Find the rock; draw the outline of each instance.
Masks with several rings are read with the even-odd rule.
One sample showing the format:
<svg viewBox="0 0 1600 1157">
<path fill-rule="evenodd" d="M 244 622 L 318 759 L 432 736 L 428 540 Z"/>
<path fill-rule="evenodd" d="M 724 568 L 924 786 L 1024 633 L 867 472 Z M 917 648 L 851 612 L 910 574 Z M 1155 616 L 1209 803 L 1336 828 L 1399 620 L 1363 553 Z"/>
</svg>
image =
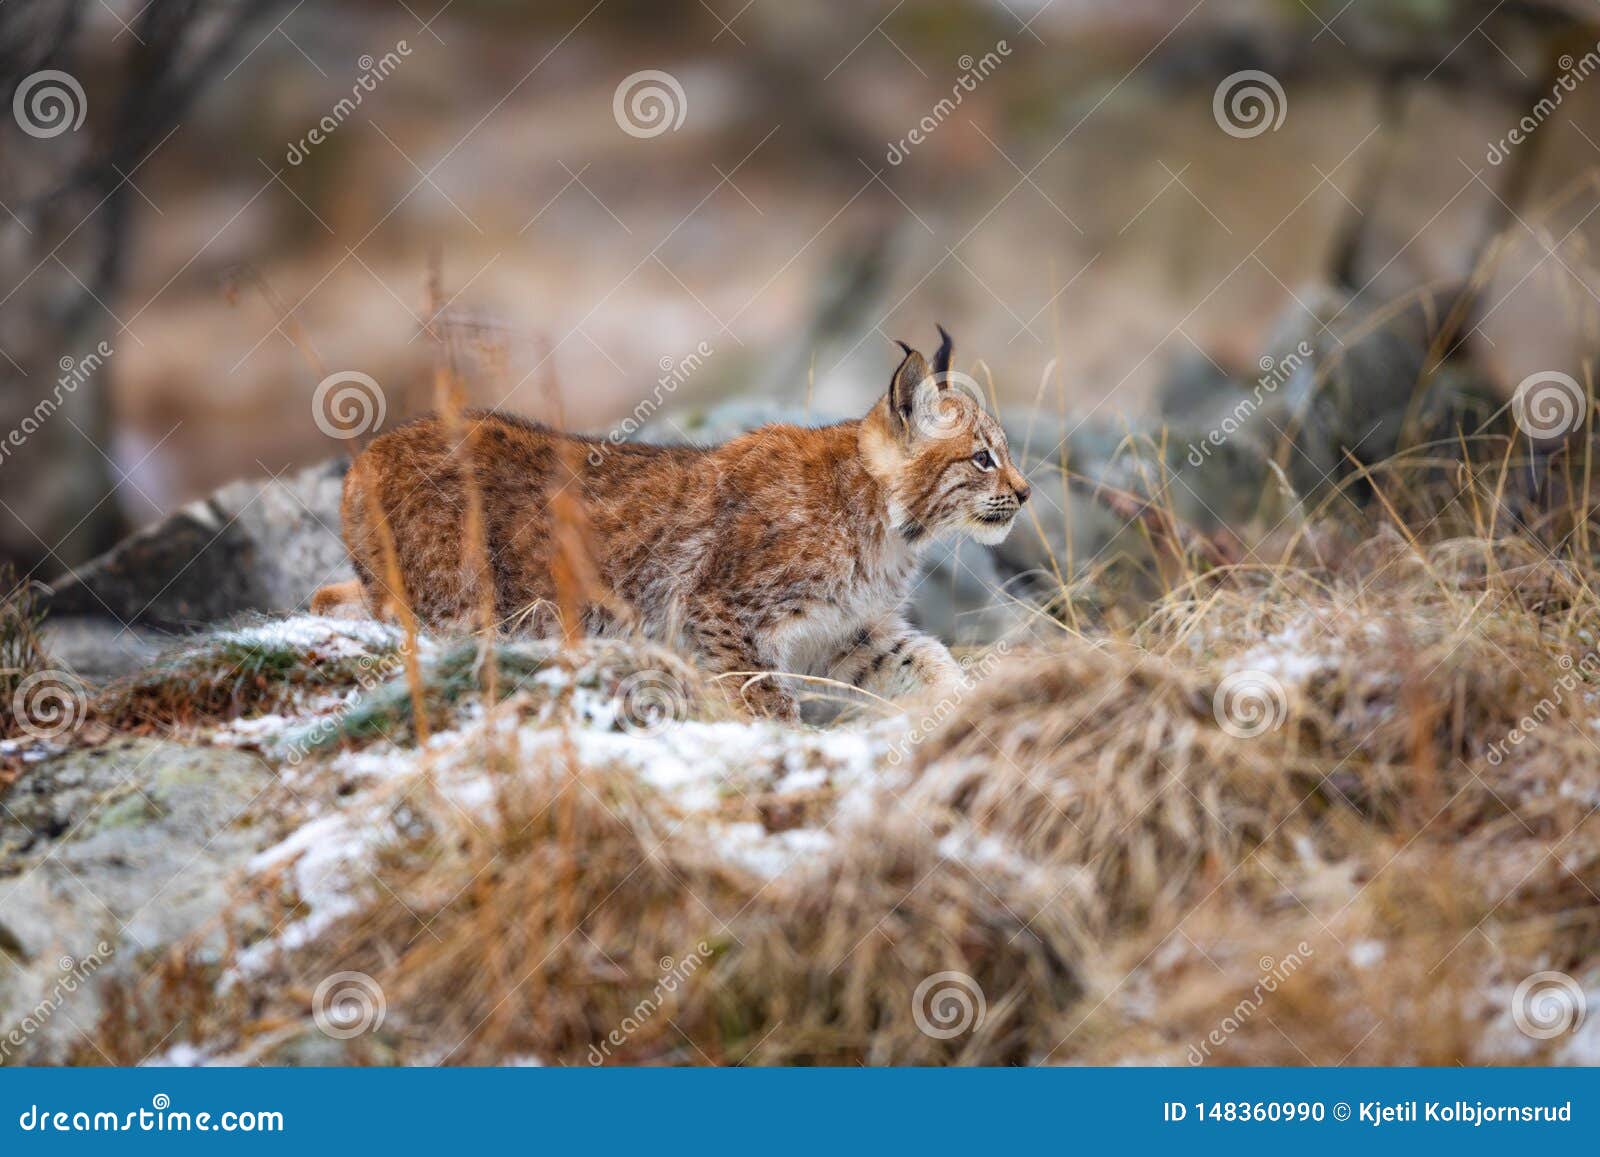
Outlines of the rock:
<svg viewBox="0 0 1600 1157">
<path fill-rule="evenodd" d="M 1359 236 L 1347 273 L 1353 284 L 1365 287 L 1379 303 L 1398 299 L 1422 285 L 1462 281 L 1470 275 L 1498 221 L 1509 169 L 1486 165 L 1486 150 L 1504 135 L 1526 109 L 1516 95 L 1486 85 L 1472 90 L 1424 85 L 1407 92 L 1398 120 L 1370 145 L 1382 160 L 1375 189 L 1364 205 Z"/>
<path fill-rule="evenodd" d="M 1389 458 L 1401 447 L 1481 428 L 1497 408 L 1483 370 L 1462 351 L 1436 370 L 1419 390 L 1441 322 L 1457 292 L 1453 285 L 1399 308 L 1382 309 L 1372 294 L 1353 295 L 1325 285 L 1299 288 L 1295 303 L 1274 323 L 1256 376 L 1217 380 L 1206 398 L 1191 367 L 1175 366 L 1173 386 L 1161 392 L 1174 403 L 1163 416 L 1170 430 L 1166 468 L 1176 480 L 1169 490 L 1179 516 L 1205 530 L 1244 522 L 1262 512 L 1262 494 L 1278 492 L 1278 476 L 1267 463 L 1281 454 L 1283 475 L 1299 500 L 1318 494 L 1349 471 L 1351 458 L 1368 465 Z M 1282 453 L 1286 437 L 1293 449 Z"/>
<path fill-rule="evenodd" d="M 1519 144 L 1503 142 L 1512 152 L 1499 167 L 1503 171 L 1524 160 L 1531 166 L 1526 194 L 1515 208 L 1518 217 L 1507 220 L 1503 246 L 1476 303 L 1471 322 L 1475 356 L 1487 367 L 1501 399 L 1509 399 L 1523 380 L 1536 373 L 1562 372 L 1582 383 L 1595 348 L 1594 302 L 1600 283 L 1593 261 L 1600 230 L 1593 216 L 1592 168 L 1597 154 L 1581 134 L 1596 135 L 1593 126 L 1600 122 L 1600 87 L 1577 82 L 1570 69 L 1565 80 L 1579 85 L 1572 93 L 1558 88 L 1562 102 L 1542 124 L 1526 107 L 1516 111 L 1534 131 Z"/>
<path fill-rule="evenodd" d="M 716 445 L 767 424 L 782 423 L 813 427 L 825 426 L 849 419 L 851 415 L 807 410 L 801 407 L 757 399 L 734 398 L 723 401 L 702 411 L 666 413 L 657 415 L 639 431 L 638 440 L 658 444 L 684 443 L 707 446 Z"/>
<path fill-rule="evenodd" d="M 1172 421 L 1205 413 L 1213 407 L 1218 396 L 1230 390 L 1234 383 L 1210 358 L 1196 350 L 1179 350 L 1155 390 L 1156 402 L 1160 412 Z"/>
<path fill-rule="evenodd" d="M 179 630 L 249 612 L 281 612 L 303 608 L 319 586 L 353 577 L 339 533 L 339 504 L 347 461 L 339 459 L 273 480 L 237 481 L 129 538 L 105 554 L 54 583 L 49 610 L 55 618 L 86 616 L 126 625 Z"/>
<path fill-rule="evenodd" d="M 69 671 L 86 683 L 101 683 L 130 674 L 150 664 L 174 639 L 170 634 L 152 629 L 135 627 L 125 628 L 111 618 L 47 618 L 41 628 L 41 639 L 53 666 Z"/>
<path fill-rule="evenodd" d="M 1022 629 L 1030 615 L 1005 597 L 1006 577 L 994 552 L 976 543 L 968 541 L 935 546 L 929 553 L 912 595 L 911 618 L 920 629 L 930 632 L 951 646 L 987 643 Z"/>
<path fill-rule="evenodd" d="M 274 834 L 242 820 L 247 808 L 276 779 L 259 757 L 229 748 L 190 748 L 159 740 L 123 739 L 101 747 L 72 750 L 35 765 L 6 793 L 0 813 L 0 954 L 10 959 L 0 970 L 0 1032 L 22 1024 L 24 1043 L 11 1045 L 12 1057 L 36 1063 L 60 1060 L 96 1024 L 101 1007 L 97 989 L 108 978 L 140 979 L 154 955 L 213 923 L 229 902 L 229 881 Z M 0 1049 L 11 1039 L 0 1034 Z"/>
</svg>

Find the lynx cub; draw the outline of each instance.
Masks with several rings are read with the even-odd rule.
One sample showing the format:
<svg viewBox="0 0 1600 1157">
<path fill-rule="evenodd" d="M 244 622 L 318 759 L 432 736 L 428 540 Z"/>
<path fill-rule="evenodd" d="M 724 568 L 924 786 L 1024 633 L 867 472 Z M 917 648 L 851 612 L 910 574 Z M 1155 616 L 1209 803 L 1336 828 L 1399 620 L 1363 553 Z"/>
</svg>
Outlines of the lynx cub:
<svg viewBox="0 0 1600 1157">
<path fill-rule="evenodd" d="M 482 502 L 499 615 L 545 633 L 553 629 L 551 564 L 556 552 L 548 496 L 572 486 L 586 513 L 599 575 L 648 636 L 685 647 L 713 672 L 786 672 L 829 676 L 889 698 L 960 680 L 959 668 L 941 642 L 911 629 L 902 615 L 921 551 L 938 536 L 964 533 L 988 545 L 1004 539 L 1031 490 L 1011 459 L 1003 429 L 949 373 L 952 341 L 940 326 L 942 342 L 931 364 L 908 345 L 885 395 L 864 418 L 820 429 L 773 424 L 711 449 L 610 443 L 569 435 L 512 416 L 477 412 L 473 454 L 454 454 L 442 420 L 432 415 L 378 437 L 358 458 L 347 476 L 343 504 L 344 534 L 360 582 L 320 590 L 313 605 L 323 611 L 363 601 L 371 613 L 387 616 L 392 605 L 374 499 L 385 515 L 409 603 L 425 625 L 469 625 L 478 606 L 462 542 L 467 501 L 458 471 L 470 460 Z M 744 700 L 757 713 L 795 720 L 797 701 L 781 679 L 768 677 L 744 684 Z M 593 634 L 617 628 L 615 614 L 596 606 L 585 613 Z"/>
</svg>

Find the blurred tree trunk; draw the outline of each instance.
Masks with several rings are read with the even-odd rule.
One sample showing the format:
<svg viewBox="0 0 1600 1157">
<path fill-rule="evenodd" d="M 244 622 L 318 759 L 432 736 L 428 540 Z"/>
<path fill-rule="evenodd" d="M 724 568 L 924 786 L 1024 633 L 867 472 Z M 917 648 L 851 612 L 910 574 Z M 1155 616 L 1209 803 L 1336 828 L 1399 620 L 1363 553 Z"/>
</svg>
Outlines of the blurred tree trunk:
<svg viewBox="0 0 1600 1157">
<path fill-rule="evenodd" d="M 136 211 L 135 172 L 175 128 L 201 88 L 239 59 L 245 34 L 288 0 L 149 0 L 126 28 L 93 0 L 38 0 L 0 7 L 0 277 L 0 559 L 45 577 L 63 571 L 111 545 L 126 529 L 115 492 L 119 480 L 112 462 L 110 388 L 119 352 L 134 342 L 117 317 L 130 311 L 119 299 Z"/>
</svg>

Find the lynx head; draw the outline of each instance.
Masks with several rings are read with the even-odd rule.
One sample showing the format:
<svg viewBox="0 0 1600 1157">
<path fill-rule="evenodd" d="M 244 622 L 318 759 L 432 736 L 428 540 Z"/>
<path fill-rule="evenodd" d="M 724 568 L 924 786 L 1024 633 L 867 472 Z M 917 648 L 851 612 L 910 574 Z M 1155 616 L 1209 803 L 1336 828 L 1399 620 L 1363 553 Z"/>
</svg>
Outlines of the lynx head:
<svg viewBox="0 0 1600 1157">
<path fill-rule="evenodd" d="M 890 389 L 867 423 L 871 438 L 863 442 L 872 470 L 889 489 L 891 516 L 900 532 L 912 543 L 934 536 L 964 533 L 984 544 L 995 545 L 1006 537 L 1032 490 L 1011 459 L 1004 429 L 985 411 L 977 384 L 967 375 L 951 372 L 952 339 L 940 325 L 941 343 L 930 365 L 923 355 L 902 342 L 905 355 L 891 379 Z"/>
</svg>

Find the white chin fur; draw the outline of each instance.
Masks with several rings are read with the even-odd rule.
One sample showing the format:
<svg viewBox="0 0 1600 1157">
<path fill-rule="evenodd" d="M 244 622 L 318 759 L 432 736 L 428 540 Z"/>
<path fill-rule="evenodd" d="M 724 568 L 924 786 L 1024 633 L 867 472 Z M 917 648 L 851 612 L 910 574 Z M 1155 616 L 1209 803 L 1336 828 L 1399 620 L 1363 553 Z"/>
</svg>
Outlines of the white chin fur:
<svg viewBox="0 0 1600 1157">
<path fill-rule="evenodd" d="M 1016 523 L 1015 516 L 1009 522 L 999 525 L 973 521 L 968 524 L 968 533 L 973 540 L 984 545 L 997 545 L 1006 538 Z"/>
</svg>

